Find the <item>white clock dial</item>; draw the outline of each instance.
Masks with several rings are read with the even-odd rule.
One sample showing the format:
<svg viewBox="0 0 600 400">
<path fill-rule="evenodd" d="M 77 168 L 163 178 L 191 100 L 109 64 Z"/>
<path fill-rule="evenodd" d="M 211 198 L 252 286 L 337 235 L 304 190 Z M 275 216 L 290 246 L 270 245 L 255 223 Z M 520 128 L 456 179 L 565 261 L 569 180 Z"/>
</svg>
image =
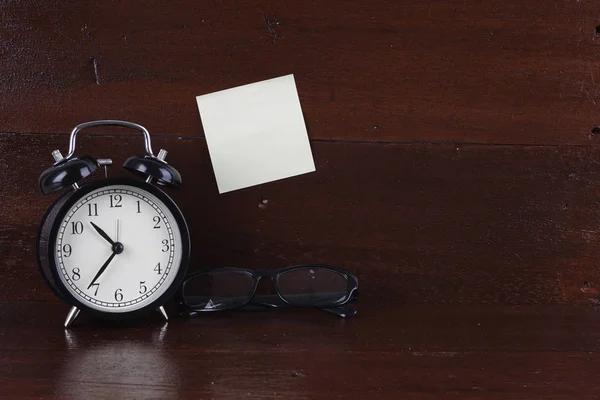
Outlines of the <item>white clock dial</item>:
<svg viewBox="0 0 600 400">
<path fill-rule="evenodd" d="M 182 238 L 176 219 L 166 205 L 151 193 L 140 188 L 126 185 L 111 185 L 94 190 L 83 197 L 68 210 L 60 224 L 57 236 L 54 256 L 60 278 L 69 292 L 88 307 L 101 311 L 117 313 L 133 311 L 144 307 L 159 298 L 170 286 L 176 277 L 182 258 Z"/>
</svg>

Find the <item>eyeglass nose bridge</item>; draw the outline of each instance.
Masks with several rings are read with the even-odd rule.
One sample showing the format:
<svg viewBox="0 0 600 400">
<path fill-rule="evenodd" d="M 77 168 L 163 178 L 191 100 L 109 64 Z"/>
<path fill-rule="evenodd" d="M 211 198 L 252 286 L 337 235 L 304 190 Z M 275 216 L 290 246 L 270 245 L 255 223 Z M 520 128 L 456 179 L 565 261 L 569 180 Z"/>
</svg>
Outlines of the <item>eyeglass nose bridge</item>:
<svg viewBox="0 0 600 400">
<path fill-rule="evenodd" d="M 254 272 L 254 276 L 256 277 L 256 281 L 258 282 L 263 278 L 268 278 L 272 281 L 274 281 L 277 275 L 277 270 L 256 270 L 252 272 Z"/>
</svg>

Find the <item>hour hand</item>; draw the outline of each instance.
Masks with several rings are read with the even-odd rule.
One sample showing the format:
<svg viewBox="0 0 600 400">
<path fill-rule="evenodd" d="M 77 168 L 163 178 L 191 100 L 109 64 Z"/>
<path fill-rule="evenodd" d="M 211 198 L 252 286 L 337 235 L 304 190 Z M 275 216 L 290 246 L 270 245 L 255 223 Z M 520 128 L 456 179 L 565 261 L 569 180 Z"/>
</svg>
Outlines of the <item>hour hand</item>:
<svg viewBox="0 0 600 400">
<path fill-rule="evenodd" d="M 112 245 L 113 245 L 114 247 L 115 243 L 102 229 L 92 222 L 90 220 L 90 223 L 95 230 L 106 240 Z"/>
</svg>

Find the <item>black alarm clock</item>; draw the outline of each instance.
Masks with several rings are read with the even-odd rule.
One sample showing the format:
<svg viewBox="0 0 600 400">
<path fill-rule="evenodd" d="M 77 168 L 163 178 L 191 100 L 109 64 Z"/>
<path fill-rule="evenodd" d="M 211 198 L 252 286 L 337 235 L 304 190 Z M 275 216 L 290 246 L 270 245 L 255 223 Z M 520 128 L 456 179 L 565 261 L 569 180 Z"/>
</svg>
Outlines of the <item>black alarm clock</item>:
<svg viewBox="0 0 600 400">
<path fill-rule="evenodd" d="M 72 306 L 64 325 L 69 327 L 82 309 L 93 316 L 106 319 L 127 319 L 141 316 L 157 310 L 168 320 L 163 306 L 175 293 L 181 284 L 185 274 L 190 253 L 190 239 L 187 224 L 182 213 L 173 200 L 155 185 L 177 187 L 181 186 L 181 177 L 178 171 L 164 161 L 168 152 L 162 150 L 155 156 L 152 151 L 150 134 L 143 126 L 130 122 L 114 120 L 102 120 L 80 124 L 73 129 L 70 138 L 68 155 L 64 158 L 58 149 L 51 152 L 56 163 L 41 174 L 39 184 L 42 193 L 47 194 L 65 189 L 69 189 L 52 204 L 42 221 L 37 242 L 38 264 L 43 277 L 55 295 Z M 145 155 L 129 157 L 122 166 L 138 178 L 107 178 L 106 167 L 113 162 L 109 159 L 96 159 L 89 156 L 75 156 L 76 135 L 84 129 L 99 126 L 119 126 L 136 129 L 143 133 L 145 141 Z M 105 177 L 81 185 L 77 183 L 104 165 Z"/>
</svg>

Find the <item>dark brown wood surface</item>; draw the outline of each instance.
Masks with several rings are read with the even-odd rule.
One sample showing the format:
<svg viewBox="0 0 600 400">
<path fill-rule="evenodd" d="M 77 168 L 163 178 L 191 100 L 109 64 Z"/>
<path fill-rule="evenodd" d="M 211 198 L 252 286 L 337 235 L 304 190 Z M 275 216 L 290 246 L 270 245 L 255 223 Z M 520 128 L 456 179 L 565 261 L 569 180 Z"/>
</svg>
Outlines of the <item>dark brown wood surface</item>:
<svg viewBox="0 0 600 400">
<path fill-rule="evenodd" d="M 599 334 L 600 180 L 600 21 L 597 4 L 591 1 L 368 1 L 286 2 L 181 1 L 119 2 L 0 0 L 0 347 L 0 398 L 364 398 L 600 398 L 597 363 Z M 59 147 L 65 154 L 69 131 L 78 123 L 105 118 L 130 120 L 147 126 L 153 135 L 155 148 L 169 149 L 169 161 L 182 172 L 184 183 L 180 191 L 170 191 L 189 221 L 193 250 L 191 270 L 226 265 L 265 269 L 307 262 L 334 264 L 357 273 L 361 289 L 358 318 L 343 321 L 317 311 L 221 315 L 193 320 L 174 318 L 165 328 L 157 316 L 115 328 L 81 316 L 75 329 L 63 332 L 61 324 L 68 307 L 56 300 L 44 285 L 36 267 L 35 238 L 41 217 L 57 195 L 41 196 L 37 187 L 38 175 L 51 164 L 50 151 Z M 194 96 L 294 73 L 317 168 L 317 172 L 218 196 Z M 79 153 L 115 159 L 110 176 L 127 175 L 118 164 L 142 150 L 142 140 L 130 132 L 113 128 L 80 137 Z"/>
<path fill-rule="evenodd" d="M 600 23 L 594 1 L 499 0 L 476 2 L 462 0 L 405 2 L 373 1 L 282 2 L 272 0 L 259 2 L 207 1 L 153 1 L 149 3 L 70 1 L 58 2 L 0 1 L 2 20 L 0 31 L 0 124 L 4 132 L 66 133 L 77 122 L 107 118 L 136 120 L 157 133 L 178 136 L 199 136 L 203 134 L 194 96 L 294 72 L 311 138 L 319 139 L 548 144 L 588 144 L 590 129 L 600 122 L 598 114 L 600 72 L 598 57 L 600 43 L 594 29 Z"/>
<path fill-rule="evenodd" d="M 171 162 L 180 169 L 185 181 L 180 191 L 170 191 L 188 219 L 193 240 L 193 257 L 190 269 L 229 265 L 257 268 L 274 268 L 301 263 L 326 263 L 345 267 L 359 275 L 364 302 L 422 303 L 595 304 L 600 278 L 597 259 L 600 248 L 597 186 L 600 182 L 600 149 L 589 147 L 551 146 L 466 146 L 388 145 L 344 143 L 312 143 L 318 172 L 218 196 L 204 139 L 158 140 L 154 146 L 168 148 Z M 0 149 L 15 168 L 7 167 L 2 195 L 0 250 L 6 267 L 0 270 L 1 300 L 53 300 L 36 270 L 34 243 L 42 215 L 57 196 L 42 196 L 37 189 L 37 175 L 49 164 L 49 149 L 64 147 L 67 137 L 54 135 L 6 135 L 0 139 Z M 111 176 L 130 176 L 119 165 L 134 149 L 142 150 L 142 139 L 135 137 L 85 137 L 80 140 L 82 154 L 93 152 L 99 157 L 113 156 L 116 165 L 108 169 Z"/>
<path fill-rule="evenodd" d="M 360 306 L 355 319 L 341 320 L 320 311 L 288 311 L 280 313 L 229 313 L 189 320 L 177 320 L 164 324 L 158 316 L 132 325 L 109 328 L 84 318 L 71 330 L 63 331 L 60 325 L 66 308 L 47 304 L 2 304 L 0 310 L 0 397 L 26 399 L 40 398 L 249 399 L 507 399 L 591 399 L 600 397 L 598 350 L 600 323 L 597 311 L 589 308 L 537 306 L 441 306 L 386 307 L 370 309 Z"/>
</svg>

